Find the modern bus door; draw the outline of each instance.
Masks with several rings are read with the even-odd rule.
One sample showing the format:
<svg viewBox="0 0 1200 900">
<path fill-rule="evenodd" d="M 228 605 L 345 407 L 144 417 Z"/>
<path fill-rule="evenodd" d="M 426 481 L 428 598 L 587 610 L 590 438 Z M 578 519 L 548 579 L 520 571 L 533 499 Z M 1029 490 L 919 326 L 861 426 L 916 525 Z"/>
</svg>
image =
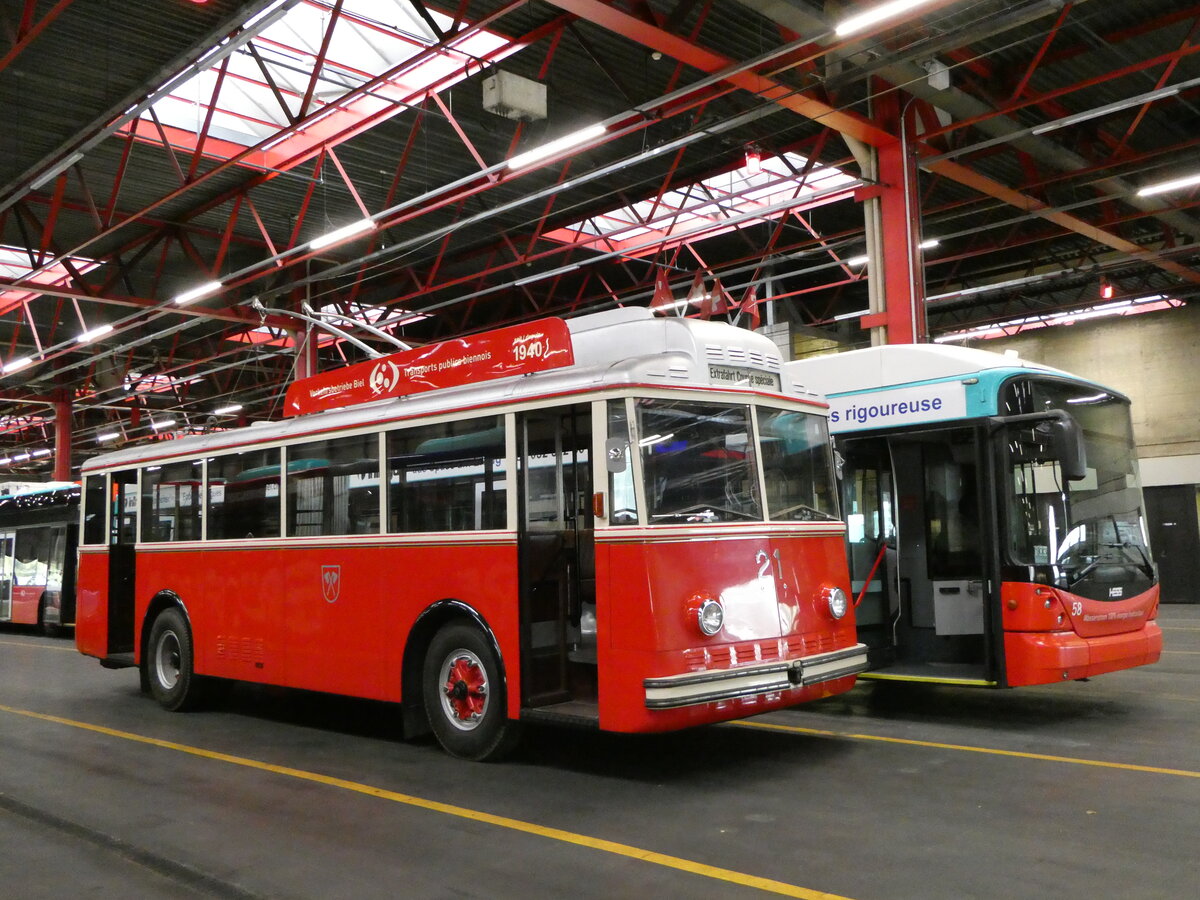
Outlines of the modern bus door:
<svg viewBox="0 0 1200 900">
<path fill-rule="evenodd" d="M 15 531 L 0 532 L 0 622 L 6 622 L 12 620 L 12 597 L 14 578 L 15 546 Z"/>
<path fill-rule="evenodd" d="M 993 629 L 989 591 L 996 581 L 987 577 L 987 525 L 981 480 L 983 445 L 975 428 L 952 428 L 897 435 L 845 439 L 838 444 L 845 461 L 843 486 L 854 588 L 857 594 L 874 565 L 874 574 L 857 616 L 861 637 L 871 650 L 871 663 L 880 676 L 967 683 L 993 683 L 997 677 L 991 645 Z"/>
<path fill-rule="evenodd" d="M 591 407 L 585 403 L 526 412 L 518 415 L 519 498 L 519 553 L 522 650 L 522 707 L 527 713 L 597 722 L 594 544 L 591 461 Z"/>
</svg>

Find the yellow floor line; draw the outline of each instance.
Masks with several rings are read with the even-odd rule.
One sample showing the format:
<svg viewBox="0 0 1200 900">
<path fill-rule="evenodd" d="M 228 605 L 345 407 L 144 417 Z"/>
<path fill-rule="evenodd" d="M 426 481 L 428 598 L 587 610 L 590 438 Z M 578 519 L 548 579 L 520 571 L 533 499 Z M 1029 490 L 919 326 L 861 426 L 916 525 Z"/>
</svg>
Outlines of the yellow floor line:
<svg viewBox="0 0 1200 900">
<path fill-rule="evenodd" d="M 0 705 L 0 711 L 143 744 L 350 791 L 426 810 L 634 859 L 704 877 L 776 894 L 808 900 L 848 900 L 840 896 L 647 850 L 632 846 L 396 792 L 356 782 L 164 740 L 144 736 L 56 716 Z"/>
<path fill-rule="evenodd" d="M 759 721 L 741 720 L 729 724 L 735 726 L 842 739 L 869 741 L 994 755 L 1150 773 L 1195 778 L 1200 778 L 1200 772 L 1195 771 L 1138 765 L 999 749 L 967 745 L 962 745 L 883 736 L 798 727 Z"/>
</svg>

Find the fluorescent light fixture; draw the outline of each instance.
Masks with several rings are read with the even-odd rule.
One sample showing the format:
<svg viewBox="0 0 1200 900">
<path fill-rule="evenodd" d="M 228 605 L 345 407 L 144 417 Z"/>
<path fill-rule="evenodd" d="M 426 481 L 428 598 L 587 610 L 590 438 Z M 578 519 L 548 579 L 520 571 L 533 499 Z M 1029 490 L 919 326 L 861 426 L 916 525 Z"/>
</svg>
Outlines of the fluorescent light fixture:
<svg viewBox="0 0 1200 900">
<path fill-rule="evenodd" d="M 81 334 L 76 338 L 76 342 L 82 344 L 87 344 L 114 331 L 114 326 L 110 324 L 105 324 L 89 330 Z"/>
<path fill-rule="evenodd" d="M 1175 86 L 1138 95 L 1058 119 L 1033 128 L 1030 133 L 1034 135 L 1041 135 L 1061 128 L 1066 127 L 1146 103 L 1176 95 L 1180 92 L 1180 86 Z"/>
<path fill-rule="evenodd" d="M 1171 191 L 1200 184 L 1200 173 L 1195 174 L 1147 186 L 1142 188 L 1137 191 L 1137 196 L 1148 196 Z"/>
<path fill-rule="evenodd" d="M 919 244 L 920 249 L 930 249 L 940 245 L 940 241 L 937 239 L 926 239 Z"/>
<path fill-rule="evenodd" d="M 152 420 L 151 423 L 152 428 L 156 431 L 174 427 L 177 421 L 173 418 L 166 418 L 168 419 L 156 420 Z"/>
<path fill-rule="evenodd" d="M 213 411 L 212 415 L 230 415 L 242 410 L 243 406 L 240 404 L 233 404 L 221 407 Z"/>
<path fill-rule="evenodd" d="M 838 36 L 843 37 L 865 29 L 883 20 L 894 17 L 913 9 L 931 2 L 931 0 L 891 0 L 857 15 L 845 19 L 835 27 L 835 32 Z"/>
<path fill-rule="evenodd" d="M 515 169 L 523 168 L 542 160 L 556 155 L 567 149 L 587 142 L 602 135 L 606 132 L 606 127 L 602 124 L 596 124 L 576 131 L 511 158 L 507 163 L 508 168 Z"/>
<path fill-rule="evenodd" d="M 32 452 L 32 456 L 36 458 L 49 456 L 53 452 L 50 450 L 45 448 L 41 448 Z"/>
<path fill-rule="evenodd" d="M 833 317 L 833 321 L 840 321 L 859 318 L 870 314 L 870 310 L 862 310 L 848 313 L 844 313 Z"/>
<path fill-rule="evenodd" d="M 351 223 L 312 240 L 308 244 L 308 248 L 312 250 L 322 249 L 362 233 L 373 230 L 376 226 L 372 219 L 366 218 Z"/>
<path fill-rule="evenodd" d="M 866 265 L 869 261 L 869 255 L 862 255 L 860 256 L 856 256 L 845 260 L 845 264 L 849 266 L 859 266 Z"/>
<path fill-rule="evenodd" d="M 9 374 L 13 372 L 18 371 L 32 364 L 33 360 L 31 357 L 24 357 L 12 360 L 4 364 L 1 370 L 3 374 Z"/>
<path fill-rule="evenodd" d="M 202 284 L 181 293 L 174 298 L 173 302 L 177 305 L 185 305 L 213 293 L 222 287 L 222 282 L 213 280 Z"/>
<path fill-rule="evenodd" d="M 121 437 L 121 432 L 107 432 L 96 435 L 96 441 L 100 443 L 117 440 Z"/>
<path fill-rule="evenodd" d="M 12 462 L 23 462 L 29 460 L 32 455 L 28 452 L 22 452 L 24 453 L 15 454 L 12 458 Z"/>
<path fill-rule="evenodd" d="M 78 162 L 83 159 L 83 153 L 77 152 L 72 154 L 60 163 L 43 174 L 30 184 L 30 190 L 38 190 L 46 184 L 57 177 L 69 168 Z"/>
<path fill-rule="evenodd" d="M 0 458 L 0 465 L 9 465 L 12 461 L 11 457 Z"/>
</svg>

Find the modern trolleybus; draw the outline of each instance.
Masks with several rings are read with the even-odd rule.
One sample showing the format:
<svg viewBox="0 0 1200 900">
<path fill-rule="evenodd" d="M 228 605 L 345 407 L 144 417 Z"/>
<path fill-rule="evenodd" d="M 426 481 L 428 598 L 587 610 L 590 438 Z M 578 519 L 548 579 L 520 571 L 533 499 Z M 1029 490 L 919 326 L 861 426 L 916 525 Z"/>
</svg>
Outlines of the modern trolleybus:
<svg viewBox="0 0 1200 900">
<path fill-rule="evenodd" d="M 167 710 L 190 707 L 215 677 L 400 702 L 407 735 L 431 728 L 449 753 L 479 760 L 509 747 L 519 720 L 542 719 L 626 732 L 664 731 L 751 715 L 846 691 L 868 660 L 856 638 L 824 403 L 782 379 L 778 350 L 764 337 L 725 324 L 652 316 L 645 309 L 622 309 L 568 320 L 548 319 L 386 356 L 294 383 L 288 390 L 285 421 L 120 450 L 86 462 L 77 645 L 108 667 L 140 665 L 144 685 Z"/>
<path fill-rule="evenodd" d="M 47 635 L 57 634 L 63 626 L 73 625 L 75 614 L 75 583 L 80 489 L 78 484 L 67 482 L 13 484 L 15 491 L 0 493 L 0 623 L 34 625 Z"/>
<path fill-rule="evenodd" d="M 868 645 L 873 677 L 1010 687 L 1064 681 L 1156 662 L 1163 641 L 1156 621 L 1158 586 L 1149 551 L 1128 400 L 1117 392 L 1058 370 L 987 351 L 930 344 L 870 348 L 786 364 L 785 372 L 799 383 L 829 393 L 831 430 L 842 461 L 842 503 L 848 524 L 848 553 L 857 599 L 859 637 Z"/>
</svg>

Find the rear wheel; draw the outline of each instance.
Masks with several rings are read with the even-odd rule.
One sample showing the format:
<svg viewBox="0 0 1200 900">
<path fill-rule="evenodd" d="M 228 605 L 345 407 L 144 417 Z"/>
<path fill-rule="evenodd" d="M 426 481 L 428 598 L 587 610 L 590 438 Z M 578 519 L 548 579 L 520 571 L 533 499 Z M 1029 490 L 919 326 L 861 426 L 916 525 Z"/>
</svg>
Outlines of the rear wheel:
<svg viewBox="0 0 1200 900">
<path fill-rule="evenodd" d="M 432 728 L 439 742 L 448 753 L 459 758 L 479 761 L 499 758 L 512 750 L 518 737 L 518 725 L 507 718 L 506 695 L 497 655 L 485 635 L 477 627 L 457 623 L 445 626 L 435 635 L 428 648 L 424 662 L 422 686 L 425 708 Z"/>
<path fill-rule="evenodd" d="M 193 672 L 193 647 L 189 626 L 178 608 L 169 608 L 158 614 L 153 623 L 143 664 L 143 680 L 149 683 L 149 691 L 162 707 L 170 711 L 184 711 L 195 707 L 200 699 L 200 680 Z"/>
</svg>

